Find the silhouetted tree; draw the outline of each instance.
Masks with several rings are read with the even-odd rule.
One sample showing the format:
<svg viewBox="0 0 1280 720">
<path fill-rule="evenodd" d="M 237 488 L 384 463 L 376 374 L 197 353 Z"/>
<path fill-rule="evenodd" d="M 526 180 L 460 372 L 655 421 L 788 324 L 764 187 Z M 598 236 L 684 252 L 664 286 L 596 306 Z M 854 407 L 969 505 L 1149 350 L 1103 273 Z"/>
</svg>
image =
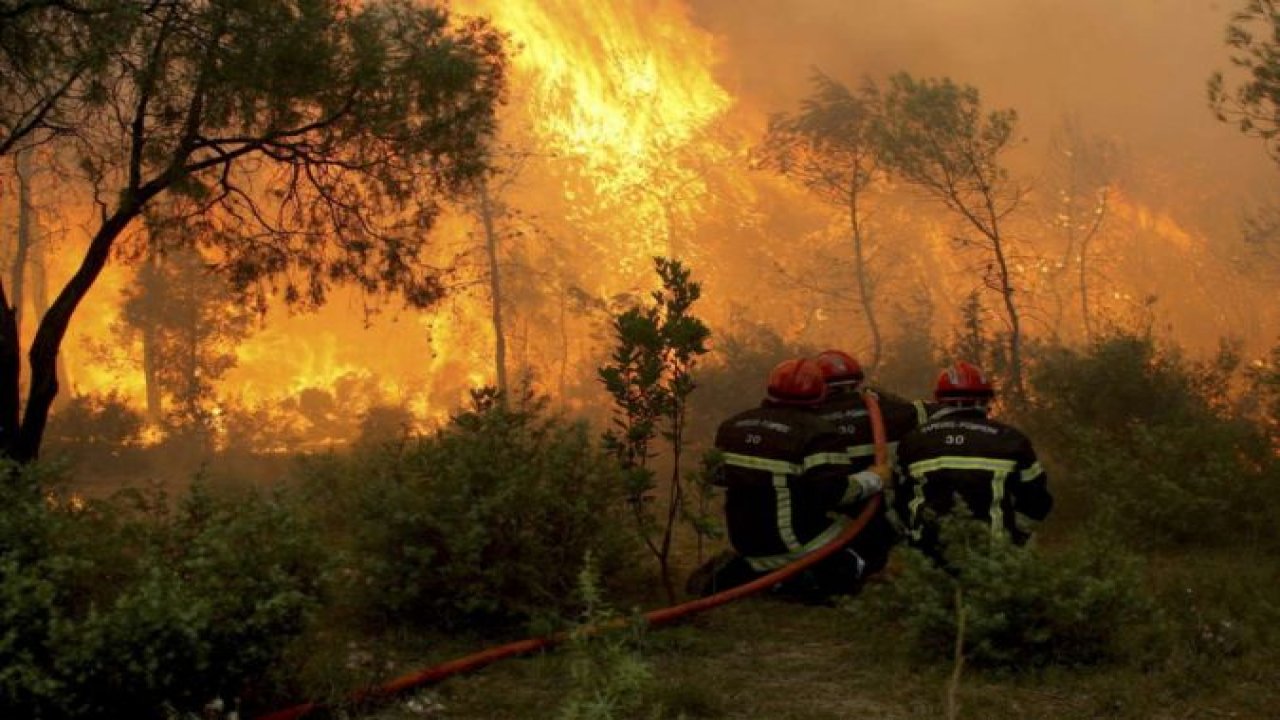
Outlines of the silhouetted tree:
<svg viewBox="0 0 1280 720">
<path fill-rule="evenodd" d="M 114 13 L 113 41 L 87 74 L 70 70 L 56 110 L 77 121 L 48 135 L 93 193 L 97 212 L 87 250 L 40 323 L 30 348 L 31 386 L 24 405 L 19 392 L 19 342 L 7 294 L 0 294 L 0 452 L 23 462 L 37 456 L 50 405 L 57 392 L 55 361 L 72 316 L 135 221 L 159 196 L 183 198 L 189 213 L 209 223 L 206 241 L 235 289 L 280 290 L 287 302 L 306 307 L 322 304 L 332 283 L 351 283 L 368 293 L 400 292 L 412 306 L 429 306 L 444 293 L 436 273 L 424 262 L 422 237 L 437 214 L 439 200 L 468 186 L 485 168 L 485 146 L 506 79 L 502 37 L 481 20 L 452 23 L 446 10 L 403 0 L 286 2 L 282 0 L 140 3 L 102 0 Z M 46 26 L 24 12 L 16 24 L 4 24 L 5 37 L 36 46 Z M 42 83 L 0 64 L 0 83 L 24 96 L 41 93 Z M 21 12 L 8 2 L 0 14 Z"/>
<path fill-rule="evenodd" d="M 1053 136 L 1048 176 L 1052 197 L 1050 226 L 1057 230 L 1063 242 L 1060 259 L 1052 261 L 1047 272 L 1053 284 L 1056 305 L 1053 309 L 1052 328 L 1055 334 L 1059 332 L 1064 313 L 1063 284 L 1069 276 L 1073 277 L 1085 342 L 1091 341 L 1093 334 L 1093 315 L 1090 305 L 1090 245 L 1101 229 L 1108 211 L 1115 179 L 1118 150 L 1115 144 L 1103 138 L 1088 136 L 1073 118 L 1066 118 Z"/>
<path fill-rule="evenodd" d="M 802 103 L 799 113 L 773 115 L 758 155 L 762 165 L 794 178 L 825 201 L 842 209 L 847 215 L 859 301 L 871 336 L 872 350 L 868 368 L 874 370 L 879 364 L 882 353 L 882 338 L 873 303 L 874 285 L 868 265 L 871 238 L 866 224 L 865 196 L 877 178 L 879 161 L 872 133 L 878 109 L 879 93 L 869 82 L 855 92 L 822 73 L 816 73 L 812 79 L 813 91 Z"/>
<path fill-rule="evenodd" d="M 1273 0 L 1248 0 L 1243 9 L 1233 13 L 1227 28 L 1226 43 L 1234 51 L 1229 62 L 1245 74 L 1238 84 L 1228 86 L 1228 80 L 1221 71 L 1213 72 L 1208 83 L 1209 102 L 1219 120 L 1235 124 L 1241 132 L 1261 138 L 1273 160 L 1280 164 L 1280 4 Z"/>
<path fill-rule="evenodd" d="M 142 266 L 135 284 L 125 290 L 120 329 L 127 338 L 143 338 L 148 359 L 148 384 L 162 400 L 159 417 L 170 432 L 188 431 L 207 438 L 214 425 L 215 383 L 236 365 L 235 347 L 251 332 L 255 311 L 237 302 L 228 291 L 225 278 L 213 273 L 197 251 L 182 246 L 173 252 L 158 256 Z"/>
<path fill-rule="evenodd" d="M 141 17 L 159 12 L 163 3 L 134 3 L 121 0 L 0 0 L 0 157 L 73 130 L 84 120 L 86 111 L 98 102 L 94 96 L 106 89 L 108 56 L 128 42 L 129 28 Z"/>
<path fill-rule="evenodd" d="M 1001 156 L 1015 141 L 1016 112 L 1010 109 L 984 113 L 976 88 L 957 85 L 947 78 L 918 80 L 903 72 L 892 77 L 883 96 L 883 112 L 876 128 L 877 142 L 887 169 L 943 203 L 975 232 L 957 237 L 964 245 L 980 248 L 986 255 L 983 279 L 987 287 L 1001 296 L 1008 333 L 1010 385 L 1015 395 L 1022 396 L 1021 321 L 1012 274 L 1011 242 L 1005 220 L 1018 208 L 1026 192 L 1001 164 Z"/>
</svg>

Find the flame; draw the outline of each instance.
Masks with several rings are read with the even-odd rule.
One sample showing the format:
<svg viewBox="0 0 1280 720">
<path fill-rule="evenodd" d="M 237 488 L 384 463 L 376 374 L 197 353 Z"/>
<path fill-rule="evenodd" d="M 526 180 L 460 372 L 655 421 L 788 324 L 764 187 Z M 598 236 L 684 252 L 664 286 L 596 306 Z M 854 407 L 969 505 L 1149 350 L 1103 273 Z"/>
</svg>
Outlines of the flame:
<svg viewBox="0 0 1280 720">
<path fill-rule="evenodd" d="M 519 92 L 528 94 L 523 108 L 534 121 L 541 149 L 582 159 L 599 180 L 619 189 L 647 181 L 671 150 L 688 143 L 729 108 L 732 98 L 714 79 L 711 71 L 718 59 L 714 37 L 692 25 L 683 1 L 666 0 L 620 3 L 586 3 L 575 0 L 479 0 L 461 5 L 462 10 L 490 15 L 496 25 L 510 32 L 520 51 L 515 55 Z"/>
<path fill-rule="evenodd" d="M 716 78 L 726 54 L 717 37 L 695 23 L 685 0 L 630 0 L 623 2 L 568 0 L 454 0 L 456 14 L 487 16 L 514 40 L 512 92 L 500 144 L 529 159 L 494 196 L 507 205 L 537 218 L 538 231 L 517 225 L 519 212 L 502 217 L 501 264 L 524 273 L 505 332 L 511 377 L 530 371 L 538 385 L 570 409 L 599 409 L 599 401 L 567 396 L 574 386 L 595 388 L 594 369 L 606 344 L 605 314 L 652 285 L 649 259 L 653 254 L 680 255 L 704 283 L 704 301 L 697 312 L 716 329 L 732 331 L 733 302 L 749 307 L 748 320 L 779 330 L 786 343 L 851 346 L 861 338 L 858 311 L 827 304 L 827 295 L 800 293 L 788 277 L 773 278 L 773 265 L 792 268 L 847 255 L 846 229 L 838 218 L 823 229 L 833 212 L 784 181 L 749 169 L 743 147 L 758 139 L 766 113 L 787 108 L 738 108 L 738 100 Z M 249 404 L 279 403 L 312 389 L 338 390 L 355 382 L 358 396 L 346 410 L 355 415 L 380 402 L 401 403 L 426 425 L 440 421 L 466 400 L 468 388 L 494 383 L 494 334 L 486 285 L 487 264 L 476 259 L 484 243 L 472 208 L 442 220 L 432 239 L 444 264 L 459 255 L 470 259 L 457 270 L 467 286 L 434 312 L 391 312 L 366 323 L 359 299 L 340 291 L 316 314 L 294 317 L 273 308 L 264 327 L 237 348 L 238 365 L 221 384 L 224 396 Z M 1204 287 L 1210 261 L 1206 238 L 1117 190 L 1107 231 L 1091 247 L 1110 278 L 1098 284 L 1098 303 L 1124 306 L 1152 292 L 1172 299 L 1179 314 L 1220 330 L 1221 317 L 1206 317 L 1204 292 L 1183 292 L 1183 287 Z M 899 248 L 886 247 L 881 262 L 884 313 L 916 283 L 924 285 L 936 308 L 935 327 L 956 326 L 959 306 L 969 290 L 982 284 L 971 254 L 957 252 L 948 223 L 913 206 L 884 202 L 877 220 L 887 232 L 904 227 Z M 144 398 L 143 378 L 136 367 L 106 367 L 85 340 L 111 345 L 120 291 L 131 279 L 131 269 L 112 263 L 76 316 L 64 353 L 75 392 L 121 391 L 140 406 Z M 1019 288 L 1031 296 L 1050 281 L 1045 265 L 1018 261 Z M 71 274 L 82 232 L 51 258 L 54 287 Z M 718 196 L 729 186 L 742 195 L 717 209 Z M 734 138 L 733 122 L 752 127 L 749 139 Z M 1147 271 L 1129 272 L 1124 265 L 1140 262 Z M 1127 244 L 1127 234 L 1142 234 L 1141 244 Z M 1233 288 L 1229 276 L 1213 285 Z M 729 235 L 718 249 L 713 235 Z"/>
</svg>

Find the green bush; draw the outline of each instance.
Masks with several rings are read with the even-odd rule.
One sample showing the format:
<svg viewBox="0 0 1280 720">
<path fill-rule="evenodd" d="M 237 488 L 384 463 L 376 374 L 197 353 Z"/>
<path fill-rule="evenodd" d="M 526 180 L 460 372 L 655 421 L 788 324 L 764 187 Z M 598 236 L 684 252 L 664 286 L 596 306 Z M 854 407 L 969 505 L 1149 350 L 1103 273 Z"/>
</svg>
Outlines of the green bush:
<svg viewBox="0 0 1280 720">
<path fill-rule="evenodd" d="M 157 718 L 198 710 L 214 698 L 274 699 L 270 680 L 289 643 L 301 634 L 317 604 L 324 559 L 315 535 L 278 496 L 216 496 L 198 485 L 172 510 L 164 497 L 140 492 L 106 501 L 70 505 L 36 492 L 17 492 L 0 510 L 0 634 L 0 716 L 58 718 Z M 33 539 L 15 539 L 9 530 L 22 525 Z"/>
<path fill-rule="evenodd" d="M 563 615 L 570 605 L 582 556 L 590 549 L 606 580 L 634 563 L 635 539 L 621 516 L 623 487 L 618 466 L 592 442 L 587 426 L 550 415 L 542 401 L 526 398 L 516 403 L 501 402 L 495 392 L 475 392 L 473 408 L 454 417 L 448 426 L 432 435 L 308 460 L 302 468 L 312 506 L 322 510 L 328 531 L 344 554 L 344 579 L 351 603 L 372 621 L 406 621 L 435 628 L 512 623 Z"/>
<path fill-rule="evenodd" d="M 624 619 L 605 600 L 592 556 L 588 554 L 578 577 L 577 593 L 584 607 L 580 624 L 571 631 L 566 651 L 569 661 L 568 691 L 555 716 L 560 720 L 609 720 L 634 716 L 644 705 L 653 681 L 652 668 L 637 647 L 643 638 L 644 622 L 603 632 L 597 632 L 598 628 L 618 625 Z"/>
<path fill-rule="evenodd" d="M 1240 410 L 1232 392 L 1238 358 L 1226 351 L 1214 362 L 1193 362 L 1146 336 L 1117 333 L 1101 339 L 1085 351 L 1058 348 L 1041 356 L 1033 373 L 1033 402 L 1018 418 L 1049 462 L 1052 486 L 1059 500 L 1055 518 L 1079 521 L 1102 518 L 1109 529 L 1142 548 L 1249 545 L 1272 548 L 1280 541 L 1273 518 L 1280 509 L 1280 466 L 1266 430 Z"/>
<path fill-rule="evenodd" d="M 982 524 L 951 519 L 942 524 L 947 569 L 943 569 L 915 550 L 906 550 L 905 570 L 890 584 L 873 588 L 866 600 L 894 627 L 899 629 L 914 652 L 924 659 L 948 661 L 953 657 L 958 626 L 957 591 L 965 613 L 964 645 L 966 662 L 975 666 L 1018 671 L 1057 665 L 1090 665 L 1120 659 L 1136 648 L 1129 642 L 1130 633 L 1138 633 L 1152 620 L 1154 606 L 1145 590 L 1139 560 L 1121 550 L 1117 544 L 1097 538 L 1052 553 L 1032 547 L 1017 547 L 999 538 L 993 539 Z"/>
</svg>

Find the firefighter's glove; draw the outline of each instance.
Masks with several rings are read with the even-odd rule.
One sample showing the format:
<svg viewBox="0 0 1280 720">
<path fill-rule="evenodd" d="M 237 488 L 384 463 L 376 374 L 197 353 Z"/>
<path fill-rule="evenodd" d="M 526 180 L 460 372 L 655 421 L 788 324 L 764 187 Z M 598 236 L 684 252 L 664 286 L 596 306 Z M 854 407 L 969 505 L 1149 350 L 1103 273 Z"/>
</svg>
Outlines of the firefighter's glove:
<svg viewBox="0 0 1280 720">
<path fill-rule="evenodd" d="M 875 473 L 880 479 L 883 487 L 892 487 L 894 478 L 894 470 L 892 465 L 888 462 L 881 462 L 871 466 L 868 470 Z"/>
<path fill-rule="evenodd" d="M 854 475 L 854 479 L 861 488 L 861 497 L 869 497 L 881 491 L 891 477 L 891 469 L 887 463 L 879 463 Z"/>
</svg>

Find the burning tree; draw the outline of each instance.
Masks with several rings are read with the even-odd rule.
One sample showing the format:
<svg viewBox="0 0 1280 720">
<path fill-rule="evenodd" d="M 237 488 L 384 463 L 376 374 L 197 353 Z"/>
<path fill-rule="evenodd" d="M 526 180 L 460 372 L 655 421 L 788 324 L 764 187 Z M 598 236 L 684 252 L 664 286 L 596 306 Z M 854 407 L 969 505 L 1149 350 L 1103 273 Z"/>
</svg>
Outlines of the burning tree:
<svg viewBox="0 0 1280 720">
<path fill-rule="evenodd" d="M 210 231 L 185 240 L 226 273 L 237 290 L 258 295 L 280 291 L 288 303 L 311 308 L 323 303 L 332 283 L 352 283 L 366 293 L 400 292 L 415 307 L 439 300 L 444 290 L 424 257 L 423 236 L 439 212 L 439 201 L 468 187 L 485 169 L 484 150 L 506 82 L 502 36 L 481 20 L 452 21 L 447 11 L 403 0 L 287 2 L 283 0 L 133 3 L 123 0 L 88 3 L 2 3 L 5 49 L 19 48 L 0 62 L 1 151 L 32 143 L 48 143 L 75 168 L 65 187 L 90 194 L 94 216 L 87 249 L 38 326 L 29 351 L 30 388 L 23 402 L 19 338 L 10 299 L 0 288 L 0 452 L 21 462 L 36 459 L 51 403 L 58 390 L 54 363 L 77 308 L 142 213 L 161 196 L 184 199 L 190 217 L 201 217 Z M 67 31 L 110 22 L 109 33 L 97 26 L 53 48 L 44 34 L 66 20 Z"/>
<path fill-rule="evenodd" d="M 1094 334 L 1093 313 L 1090 302 L 1090 281 L 1092 273 L 1090 245 L 1097 238 L 1106 218 L 1111 201 L 1119 159 L 1119 148 L 1108 139 L 1088 135 L 1074 119 L 1066 118 L 1054 134 L 1048 176 L 1051 180 L 1053 196 L 1052 217 L 1049 224 L 1059 235 L 1063 243 L 1059 260 L 1052 261 L 1047 271 L 1053 285 L 1055 305 L 1052 309 L 1051 326 L 1056 336 L 1061 327 L 1064 313 L 1064 294 L 1060 286 L 1066 284 L 1068 274 L 1073 275 L 1084 339 L 1091 342 Z"/>
<path fill-rule="evenodd" d="M 877 142 L 886 166 L 899 177 L 919 187 L 963 219 L 977 235 L 958 238 L 963 245 L 980 247 L 988 255 L 984 279 L 986 286 L 1000 295 L 1007 325 L 1011 388 L 1018 397 L 1023 394 L 1021 353 L 1022 327 L 1012 274 L 1011 240 L 1006 229 L 1006 219 L 1020 204 L 1026 190 L 1012 180 L 1000 162 L 1001 156 L 1013 144 L 1016 113 L 1008 109 L 984 114 L 977 89 L 957 85 L 947 78 L 918 80 L 903 72 L 892 77 L 883 96 L 883 110 L 876 127 Z"/>
</svg>

